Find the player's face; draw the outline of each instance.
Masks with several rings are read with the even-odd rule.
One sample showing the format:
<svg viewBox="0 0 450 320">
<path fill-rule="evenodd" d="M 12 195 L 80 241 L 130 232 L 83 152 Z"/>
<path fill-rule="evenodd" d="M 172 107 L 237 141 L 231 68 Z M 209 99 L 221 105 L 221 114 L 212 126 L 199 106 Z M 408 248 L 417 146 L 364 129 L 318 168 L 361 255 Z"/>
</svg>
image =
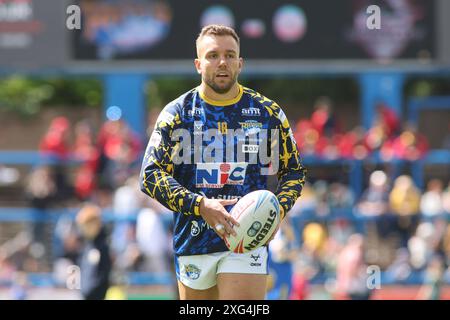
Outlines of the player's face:
<svg viewBox="0 0 450 320">
<path fill-rule="evenodd" d="M 239 48 L 237 43 L 232 36 L 205 36 L 199 41 L 197 49 L 198 58 L 194 61 L 198 72 L 202 77 L 202 81 L 218 94 L 226 94 L 233 86 L 237 82 L 237 78 L 242 68 L 242 58 L 239 57 Z"/>
</svg>

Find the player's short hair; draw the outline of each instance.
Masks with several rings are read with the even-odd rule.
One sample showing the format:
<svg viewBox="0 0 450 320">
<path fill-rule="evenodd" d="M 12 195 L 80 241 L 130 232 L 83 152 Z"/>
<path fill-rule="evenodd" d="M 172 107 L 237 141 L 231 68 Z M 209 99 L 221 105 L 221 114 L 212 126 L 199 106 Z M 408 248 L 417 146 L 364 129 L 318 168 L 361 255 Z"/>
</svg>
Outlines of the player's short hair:
<svg viewBox="0 0 450 320">
<path fill-rule="evenodd" d="M 203 27 L 196 40 L 196 44 L 198 47 L 198 43 L 203 37 L 212 35 L 215 36 L 231 36 L 237 43 L 239 47 L 240 43 L 240 40 L 235 30 L 228 26 L 212 24 L 213 25 L 208 25 Z"/>
</svg>

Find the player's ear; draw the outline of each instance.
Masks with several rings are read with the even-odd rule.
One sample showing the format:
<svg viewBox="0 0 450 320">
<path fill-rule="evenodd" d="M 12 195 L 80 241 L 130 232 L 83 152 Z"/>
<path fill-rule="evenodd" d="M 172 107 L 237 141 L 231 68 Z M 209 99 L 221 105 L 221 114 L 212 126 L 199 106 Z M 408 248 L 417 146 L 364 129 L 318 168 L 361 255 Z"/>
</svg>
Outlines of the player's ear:
<svg viewBox="0 0 450 320">
<path fill-rule="evenodd" d="M 243 67 L 243 64 L 244 62 L 242 57 L 240 57 L 239 60 L 239 71 L 240 73 Z"/>
<path fill-rule="evenodd" d="M 194 62 L 194 64 L 196 68 L 198 74 L 201 74 L 201 61 L 199 59 L 195 59 Z"/>
</svg>

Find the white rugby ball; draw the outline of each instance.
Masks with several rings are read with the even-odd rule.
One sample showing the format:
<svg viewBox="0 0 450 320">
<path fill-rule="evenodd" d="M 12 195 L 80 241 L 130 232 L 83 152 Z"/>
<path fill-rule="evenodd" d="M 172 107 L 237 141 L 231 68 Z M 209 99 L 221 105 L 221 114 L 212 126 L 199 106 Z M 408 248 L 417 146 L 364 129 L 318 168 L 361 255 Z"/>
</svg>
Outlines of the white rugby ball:
<svg viewBox="0 0 450 320">
<path fill-rule="evenodd" d="M 230 251 L 237 253 L 245 253 L 253 250 L 265 244 L 274 232 L 280 221 L 280 207 L 277 197 L 271 192 L 267 190 L 258 190 L 248 194 L 239 200 L 229 213 L 239 222 L 240 226 L 234 226 L 237 236 L 232 235 L 224 240 L 226 245 Z"/>
</svg>

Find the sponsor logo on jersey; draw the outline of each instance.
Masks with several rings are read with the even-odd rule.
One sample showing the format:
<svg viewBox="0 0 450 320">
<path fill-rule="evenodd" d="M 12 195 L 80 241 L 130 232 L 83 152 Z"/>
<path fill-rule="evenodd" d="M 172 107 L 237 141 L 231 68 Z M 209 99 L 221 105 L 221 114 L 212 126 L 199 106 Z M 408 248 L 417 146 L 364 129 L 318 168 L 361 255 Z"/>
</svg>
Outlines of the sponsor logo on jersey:
<svg viewBox="0 0 450 320">
<path fill-rule="evenodd" d="M 229 195 L 219 195 L 216 197 L 212 197 L 212 199 L 220 199 L 229 200 L 238 199 L 238 200 L 243 196 Z"/>
<path fill-rule="evenodd" d="M 201 121 L 194 121 L 194 135 L 202 134 L 203 128 L 203 122 Z"/>
<path fill-rule="evenodd" d="M 291 141 L 295 144 L 293 145 L 297 145 L 297 143 L 292 130 L 293 129 L 289 128 L 289 134 Z"/>
<path fill-rule="evenodd" d="M 242 145 L 242 152 L 245 153 L 258 153 L 259 149 L 259 146 L 257 145 Z"/>
<path fill-rule="evenodd" d="M 254 120 L 247 120 L 244 122 L 239 122 L 240 125 L 242 130 L 243 130 L 245 135 L 255 135 L 261 131 L 262 129 L 262 123 Z"/>
<path fill-rule="evenodd" d="M 231 163 L 198 163 L 196 171 L 196 188 L 221 188 L 225 185 L 244 185 L 245 176 L 247 165 L 248 164 L 244 162 L 236 163 L 229 162 Z"/>
<path fill-rule="evenodd" d="M 236 195 L 224 195 L 220 194 L 216 196 L 207 196 L 203 191 L 199 191 L 198 193 L 203 196 L 212 199 L 220 199 L 229 200 L 238 199 L 238 200 L 243 197 L 242 196 Z"/>
<path fill-rule="evenodd" d="M 282 112 L 284 111 L 280 109 L 279 112 L 279 118 L 282 124 L 284 125 L 284 124 L 287 119 L 287 118 L 284 112 Z"/>
<path fill-rule="evenodd" d="M 149 143 L 149 147 L 153 147 L 157 148 L 160 144 L 161 142 L 161 135 L 159 131 L 154 130 L 150 138 Z"/>
<path fill-rule="evenodd" d="M 244 131 L 255 128 L 260 129 L 262 128 L 262 123 L 254 120 L 248 120 L 244 122 L 239 122 L 241 129 L 246 130 Z"/>
<path fill-rule="evenodd" d="M 258 138 L 249 137 L 248 133 L 244 133 L 246 134 L 241 134 L 237 135 L 237 140 L 240 142 L 245 142 L 259 144 L 261 143 L 262 139 Z"/>
<path fill-rule="evenodd" d="M 192 109 L 187 110 L 187 113 L 188 117 L 199 116 L 203 115 L 202 114 L 202 109 L 195 107 Z"/>
<path fill-rule="evenodd" d="M 199 234 L 201 230 L 199 225 L 197 221 L 191 221 L 191 236 L 195 237 Z"/>
<path fill-rule="evenodd" d="M 207 229 L 211 229 L 211 227 L 204 221 L 201 222 L 194 220 L 192 221 L 191 222 L 191 236 L 196 237 L 200 234 L 205 230 Z"/>
<path fill-rule="evenodd" d="M 289 126 L 289 122 L 288 121 L 286 116 L 284 112 L 280 108 L 279 113 L 279 118 L 281 122 L 283 127 L 285 127 L 285 128 Z M 293 143 L 296 145 L 296 141 L 294 137 L 292 129 L 289 127 L 289 136 Z"/>
<path fill-rule="evenodd" d="M 257 117 L 258 117 L 262 114 L 260 114 L 260 110 L 259 108 L 255 108 L 249 107 L 251 108 L 243 108 L 242 111 L 242 116 Z"/>
</svg>

